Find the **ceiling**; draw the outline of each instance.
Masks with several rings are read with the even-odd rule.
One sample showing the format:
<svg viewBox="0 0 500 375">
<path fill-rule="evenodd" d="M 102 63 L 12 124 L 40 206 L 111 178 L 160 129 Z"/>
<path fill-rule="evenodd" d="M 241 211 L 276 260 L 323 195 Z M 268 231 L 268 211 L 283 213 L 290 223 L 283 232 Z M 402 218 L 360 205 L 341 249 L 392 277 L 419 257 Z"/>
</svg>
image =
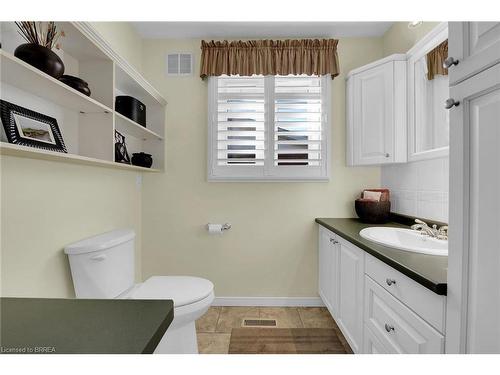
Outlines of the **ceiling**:
<svg viewBox="0 0 500 375">
<path fill-rule="evenodd" d="M 194 38 L 214 39 L 229 38 L 289 38 L 360 37 L 377 37 L 382 36 L 394 22 L 131 22 L 142 38 L 149 39 L 169 38 L 173 39 Z"/>
</svg>

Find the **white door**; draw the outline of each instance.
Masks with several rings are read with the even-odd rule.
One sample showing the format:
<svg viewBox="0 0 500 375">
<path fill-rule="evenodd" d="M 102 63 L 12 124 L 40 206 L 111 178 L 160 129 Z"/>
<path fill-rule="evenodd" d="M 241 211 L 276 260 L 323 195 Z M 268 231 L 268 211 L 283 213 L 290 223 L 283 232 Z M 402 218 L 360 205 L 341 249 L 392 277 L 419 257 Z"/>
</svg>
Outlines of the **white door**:
<svg viewBox="0 0 500 375">
<path fill-rule="evenodd" d="M 337 317 L 337 322 L 346 339 L 350 345 L 354 353 L 358 353 L 362 350 L 363 336 L 363 306 L 364 276 L 364 252 L 356 247 L 343 240 L 337 245 L 339 252 L 339 262 L 338 266 L 339 274 L 339 303 Z"/>
<path fill-rule="evenodd" d="M 464 204 L 450 204 L 450 252 L 449 261 L 447 337 L 447 351 L 452 352 L 489 353 L 500 353 L 500 201 L 497 197 L 500 190 L 500 63 L 451 88 L 450 95 L 459 104 L 451 109 L 450 178 L 450 203 L 459 202 Z"/>
<path fill-rule="evenodd" d="M 394 66 L 392 61 L 353 75 L 353 90 L 353 141 L 354 165 L 380 164 L 394 161 L 393 149 L 394 121 Z"/>
<path fill-rule="evenodd" d="M 449 25 L 449 35 L 451 36 L 449 40 L 449 57 L 451 57 L 458 63 L 455 65 L 450 65 L 449 72 L 450 84 L 452 85 L 468 78 L 478 73 L 484 69 L 492 66 L 500 61 L 500 22 L 451 22 Z"/>
</svg>

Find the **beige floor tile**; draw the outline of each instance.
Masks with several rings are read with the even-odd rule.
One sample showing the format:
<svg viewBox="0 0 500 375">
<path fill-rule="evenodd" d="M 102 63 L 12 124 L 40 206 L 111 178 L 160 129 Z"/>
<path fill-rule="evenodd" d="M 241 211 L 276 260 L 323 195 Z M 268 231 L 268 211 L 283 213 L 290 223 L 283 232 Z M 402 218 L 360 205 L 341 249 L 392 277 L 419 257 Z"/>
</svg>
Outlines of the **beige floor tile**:
<svg viewBox="0 0 500 375">
<path fill-rule="evenodd" d="M 232 328 L 241 328 L 243 319 L 259 319 L 259 307 L 222 307 L 220 311 L 219 318 L 217 324 L 216 332 L 230 333 Z"/>
<path fill-rule="evenodd" d="M 327 309 L 323 307 L 299 307 L 297 309 L 305 329 L 306 328 L 336 328 L 336 325 L 333 319 Z"/>
<path fill-rule="evenodd" d="M 227 354 L 228 352 L 231 334 L 227 333 L 198 333 L 198 348 L 200 354 Z"/>
<path fill-rule="evenodd" d="M 303 328 L 303 325 L 296 307 L 259 307 L 260 315 L 260 319 L 274 319 L 278 322 L 276 328 Z"/>
<path fill-rule="evenodd" d="M 196 322 L 196 328 L 197 332 L 205 332 L 203 333 L 215 332 L 220 312 L 221 307 L 210 307 L 206 313 L 200 318 Z"/>
</svg>

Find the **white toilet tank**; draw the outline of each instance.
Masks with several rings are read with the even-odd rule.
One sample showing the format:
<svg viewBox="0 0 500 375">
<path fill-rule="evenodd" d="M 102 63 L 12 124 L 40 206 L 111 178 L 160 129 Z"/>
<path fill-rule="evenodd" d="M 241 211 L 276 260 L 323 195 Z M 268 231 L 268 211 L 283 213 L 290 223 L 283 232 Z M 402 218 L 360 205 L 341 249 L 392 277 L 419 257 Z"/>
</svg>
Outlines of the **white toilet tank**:
<svg viewBox="0 0 500 375">
<path fill-rule="evenodd" d="M 109 299 L 114 298 L 134 286 L 135 276 L 134 242 L 135 232 L 130 229 L 120 229 L 85 239 L 67 246 L 64 251 L 68 254 L 75 292 L 77 298 L 98 298 Z"/>
</svg>

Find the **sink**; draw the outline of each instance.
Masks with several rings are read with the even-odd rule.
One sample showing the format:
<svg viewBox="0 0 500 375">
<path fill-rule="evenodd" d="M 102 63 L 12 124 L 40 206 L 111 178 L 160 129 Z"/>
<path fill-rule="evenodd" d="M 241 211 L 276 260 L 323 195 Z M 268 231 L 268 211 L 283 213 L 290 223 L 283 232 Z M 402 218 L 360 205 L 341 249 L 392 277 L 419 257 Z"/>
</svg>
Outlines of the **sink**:
<svg viewBox="0 0 500 375">
<path fill-rule="evenodd" d="M 414 230 L 408 229 L 389 227 L 371 227 L 363 229 L 359 232 L 360 236 L 370 241 L 386 246 L 400 250 L 417 253 L 442 256 L 448 256 L 448 241 L 432 238 Z"/>
</svg>

